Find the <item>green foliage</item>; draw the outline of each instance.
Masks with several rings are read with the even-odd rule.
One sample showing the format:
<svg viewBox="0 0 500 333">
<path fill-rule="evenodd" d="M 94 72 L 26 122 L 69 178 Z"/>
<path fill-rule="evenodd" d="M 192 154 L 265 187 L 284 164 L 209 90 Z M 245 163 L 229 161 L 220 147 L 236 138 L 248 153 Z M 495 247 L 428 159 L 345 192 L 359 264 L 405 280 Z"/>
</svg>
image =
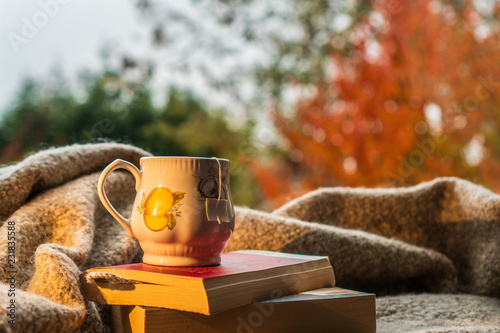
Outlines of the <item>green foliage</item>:
<svg viewBox="0 0 500 333">
<path fill-rule="evenodd" d="M 231 177 L 233 198 L 236 204 L 254 206 L 258 205 L 260 198 L 258 191 L 255 187 L 252 174 L 238 163 L 238 147 L 251 145 L 251 125 L 233 128 L 227 122 L 223 111 L 210 109 L 190 93 L 172 89 L 168 90 L 168 101 L 164 107 L 156 107 L 152 102 L 150 93 L 144 85 L 131 84 L 115 73 L 105 73 L 98 76 L 90 77 L 85 87 L 86 95 L 80 103 L 72 93 L 61 87 L 47 90 L 43 84 L 32 81 L 25 81 L 14 107 L 6 113 L 0 123 L 0 162 L 5 163 L 22 159 L 26 153 L 52 146 L 59 146 L 79 142 L 94 142 L 102 140 L 111 140 L 136 145 L 156 155 L 169 156 L 215 156 L 230 159 L 236 172 Z"/>
</svg>

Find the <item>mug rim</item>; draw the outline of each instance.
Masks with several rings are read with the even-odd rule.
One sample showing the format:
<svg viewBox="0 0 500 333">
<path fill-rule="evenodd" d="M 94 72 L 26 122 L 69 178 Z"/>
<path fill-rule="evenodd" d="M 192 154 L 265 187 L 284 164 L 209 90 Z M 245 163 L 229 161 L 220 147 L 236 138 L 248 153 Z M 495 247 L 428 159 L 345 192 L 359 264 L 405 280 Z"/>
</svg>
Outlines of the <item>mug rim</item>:
<svg viewBox="0 0 500 333">
<path fill-rule="evenodd" d="M 215 158 L 211 157 L 203 157 L 183 156 L 145 156 L 140 158 L 140 161 L 144 160 L 153 159 L 158 160 L 162 159 L 169 160 L 177 159 L 190 160 L 215 160 Z M 230 162 L 228 159 L 222 158 L 216 158 L 220 161 Z"/>
</svg>

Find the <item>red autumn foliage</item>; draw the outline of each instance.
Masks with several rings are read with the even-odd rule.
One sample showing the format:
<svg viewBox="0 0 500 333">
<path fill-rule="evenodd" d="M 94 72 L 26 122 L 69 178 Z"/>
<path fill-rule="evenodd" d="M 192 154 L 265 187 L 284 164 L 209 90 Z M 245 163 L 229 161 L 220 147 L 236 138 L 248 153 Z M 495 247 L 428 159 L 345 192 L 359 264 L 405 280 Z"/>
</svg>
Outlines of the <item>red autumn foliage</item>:
<svg viewBox="0 0 500 333">
<path fill-rule="evenodd" d="M 385 8 L 389 2 L 375 1 L 372 5 L 372 11 L 354 25 L 347 36 L 352 42 L 350 52 L 333 51 L 328 57 L 330 72 L 326 81 L 318 81 L 314 86 L 312 95 L 303 94 L 295 105 L 292 117 L 279 110 L 272 110 L 273 119 L 293 158 L 272 169 L 255 167 L 257 178 L 271 201 L 278 206 L 290 197 L 320 186 L 401 186 L 413 184 L 440 176 L 456 176 L 471 180 L 500 191 L 500 22 L 500 6 L 498 2 L 487 20 L 469 0 L 459 7 L 454 6 L 448 1 L 401 1 L 397 7 Z M 270 180 L 273 176 L 286 186 L 280 188 Z"/>
</svg>

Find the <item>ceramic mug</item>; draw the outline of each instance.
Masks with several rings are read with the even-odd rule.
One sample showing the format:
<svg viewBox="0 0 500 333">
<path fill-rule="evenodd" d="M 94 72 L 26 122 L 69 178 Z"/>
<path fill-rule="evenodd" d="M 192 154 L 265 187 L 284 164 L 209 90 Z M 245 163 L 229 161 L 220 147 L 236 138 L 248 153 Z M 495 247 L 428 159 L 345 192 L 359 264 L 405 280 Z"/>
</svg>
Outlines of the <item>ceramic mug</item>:
<svg viewBox="0 0 500 333">
<path fill-rule="evenodd" d="M 127 161 L 117 159 L 102 171 L 98 184 L 98 192 L 101 202 L 109 212 L 125 229 L 130 235 L 138 240 L 144 253 L 143 263 L 166 266 L 206 266 L 219 264 L 226 243 L 232 234 L 235 221 L 234 208 L 230 191 L 229 175 L 230 163 L 227 159 L 190 157 L 142 157 L 140 161 L 140 170 Z M 132 173 L 135 179 L 136 196 L 130 218 L 126 219 L 111 205 L 104 190 L 104 185 L 109 174 L 116 169 L 125 169 Z"/>
</svg>

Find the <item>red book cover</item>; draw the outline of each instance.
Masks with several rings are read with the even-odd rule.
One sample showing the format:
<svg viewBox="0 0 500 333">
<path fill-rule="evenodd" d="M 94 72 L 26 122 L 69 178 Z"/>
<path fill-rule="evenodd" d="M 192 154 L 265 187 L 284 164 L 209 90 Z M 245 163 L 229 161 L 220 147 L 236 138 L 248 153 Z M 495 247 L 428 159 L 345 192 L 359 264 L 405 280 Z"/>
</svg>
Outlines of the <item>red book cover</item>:
<svg viewBox="0 0 500 333">
<path fill-rule="evenodd" d="M 94 268 L 82 273 L 81 279 L 84 293 L 88 299 L 107 304 L 128 304 L 163 307 L 209 314 L 271 298 L 279 291 L 281 296 L 298 292 L 335 285 L 335 278 L 328 257 L 300 255 L 263 251 L 236 251 L 222 254 L 221 265 L 205 267 L 187 267 L 157 266 L 142 263 Z M 116 281 L 105 273 L 109 273 L 129 281 Z"/>
<path fill-rule="evenodd" d="M 196 267 L 178 266 L 180 267 L 168 266 L 159 266 L 141 263 L 104 267 L 103 270 L 107 268 L 115 270 L 120 269 L 170 275 L 206 279 L 232 275 L 260 271 L 280 267 L 298 264 L 311 261 L 315 261 L 325 257 L 261 251 L 235 251 L 237 252 L 222 253 L 221 264 L 216 266 Z"/>
</svg>

